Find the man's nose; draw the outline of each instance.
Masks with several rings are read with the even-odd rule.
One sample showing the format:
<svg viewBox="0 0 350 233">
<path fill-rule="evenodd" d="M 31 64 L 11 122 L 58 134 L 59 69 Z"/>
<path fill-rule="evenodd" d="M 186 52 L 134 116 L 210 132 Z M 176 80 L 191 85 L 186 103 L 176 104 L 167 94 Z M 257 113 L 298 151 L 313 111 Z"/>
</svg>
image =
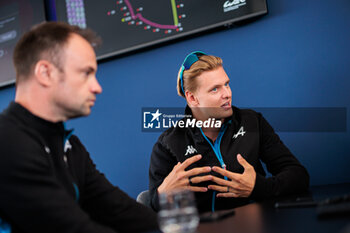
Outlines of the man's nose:
<svg viewBox="0 0 350 233">
<path fill-rule="evenodd" d="M 101 86 L 97 80 L 97 78 L 95 77 L 92 84 L 91 89 L 92 92 L 96 94 L 98 94 L 102 93 L 102 88 Z"/>
<path fill-rule="evenodd" d="M 222 97 L 225 98 L 230 98 L 231 96 L 231 90 L 229 86 L 225 86 L 223 89 Z"/>
</svg>

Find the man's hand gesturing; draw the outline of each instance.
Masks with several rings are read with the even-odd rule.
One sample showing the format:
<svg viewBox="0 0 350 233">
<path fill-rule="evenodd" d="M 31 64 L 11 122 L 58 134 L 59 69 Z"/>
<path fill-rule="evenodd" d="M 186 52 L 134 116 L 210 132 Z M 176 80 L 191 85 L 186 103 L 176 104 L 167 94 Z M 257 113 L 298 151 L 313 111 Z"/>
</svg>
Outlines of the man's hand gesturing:
<svg viewBox="0 0 350 233">
<path fill-rule="evenodd" d="M 246 197 L 250 196 L 254 188 L 256 179 L 256 173 L 253 166 L 248 163 L 239 153 L 237 157 L 238 162 L 243 166 L 244 170 L 243 174 L 236 173 L 229 171 L 223 169 L 219 167 L 213 167 L 212 170 L 222 175 L 222 176 L 226 176 L 229 180 L 225 180 L 217 177 L 213 177 L 213 181 L 218 185 L 209 185 L 208 188 L 220 192 L 216 195 L 219 197 Z"/>
<path fill-rule="evenodd" d="M 196 176 L 203 173 L 207 173 L 211 171 L 211 167 L 208 166 L 204 167 L 199 167 L 195 168 L 185 171 L 187 167 L 201 159 L 203 157 L 200 155 L 196 155 L 187 159 L 182 163 L 178 162 L 178 164 L 174 166 L 173 170 L 171 171 L 158 188 L 158 193 L 167 192 L 177 189 L 187 189 L 191 190 L 195 192 L 206 192 L 208 189 L 205 187 L 199 187 L 193 186 L 190 184 L 195 184 L 200 183 L 206 181 L 212 180 L 213 177 L 210 175 L 200 176 Z"/>
</svg>

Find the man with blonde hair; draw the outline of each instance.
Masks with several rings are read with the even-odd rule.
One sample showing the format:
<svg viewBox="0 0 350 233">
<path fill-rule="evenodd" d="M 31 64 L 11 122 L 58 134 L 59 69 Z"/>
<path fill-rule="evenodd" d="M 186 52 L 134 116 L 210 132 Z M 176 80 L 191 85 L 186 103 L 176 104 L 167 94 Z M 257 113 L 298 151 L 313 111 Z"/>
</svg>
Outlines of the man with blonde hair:
<svg viewBox="0 0 350 233">
<path fill-rule="evenodd" d="M 261 114 L 251 110 L 245 110 L 232 106 L 230 80 L 223 67 L 221 58 L 198 51 L 189 54 L 185 59 L 180 69 L 178 76 L 177 88 L 178 94 L 186 99 L 187 105 L 185 115 L 192 115 L 189 119 L 203 122 L 209 119 L 213 119 L 221 124 L 198 127 L 173 127 L 164 132 L 153 147 L 149 171 L 151 204 L 153 209 L 159 210 L 158 199 L 158 193 L 169 192 L 178 189 L 188 189 L 195 192 L 199 212 L 233 208 L 257 200 L 277 196 L 303 192 L 308 189 L 309 181 L 309 176 L 306 170 L 282 142 L 278 136 Z M 272 176 L 267 178 L 261 162 L 265 163 Z"/>
</svg>

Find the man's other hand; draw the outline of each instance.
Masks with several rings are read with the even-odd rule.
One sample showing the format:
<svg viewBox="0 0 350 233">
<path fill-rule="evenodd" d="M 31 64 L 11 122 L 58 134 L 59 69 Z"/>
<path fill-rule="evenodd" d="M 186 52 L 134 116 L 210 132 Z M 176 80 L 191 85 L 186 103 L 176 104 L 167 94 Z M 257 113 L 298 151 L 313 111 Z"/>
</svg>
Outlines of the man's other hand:
<svg viewBox="0 0 350 233">
<path fill-rule="evenodd" d="M 198 187 L 190 185 L 192 184 L 197 184 L 206 181 L 212 180 L 213 176 L 209 175 L 201 176 L 196 176 L 203 173 L 207 173 L 211 171 L 211 167 L 208 166 L 204 167 L 199 167 L 195 168 L 185 171 L 186 168 L 192 164 L 200 160 L 203 157 L 199 154 L 187 159 L 182 163 L 178 162 L 162 183 L 158 188 L 158 193 L 168 192 L 177 189 L 186 189 L 191 190 L 195 192 L 206 192 L 208 189 L 205 187 Z"/>
<path fill-rule="evenodd" d="M 254 188 L 256 179 L 256 173 L 253 166 L 248 163 L 239 153 L 237 157 L 238 162 L 243 166 L 244 170 L 243 174 L 236 173 L 228 171 L 219 167 L 213 166 L 212 170 L 222 175 L 222 176 L 226 176 L 229 180 L 225 180 L 217 177 L 213 177 L 212 181 L 218 185 L 209 185 L 208 188 L 212 190 L 218 191 L 217 197 L 246 197 L 250 196 Z"/>
</svg>

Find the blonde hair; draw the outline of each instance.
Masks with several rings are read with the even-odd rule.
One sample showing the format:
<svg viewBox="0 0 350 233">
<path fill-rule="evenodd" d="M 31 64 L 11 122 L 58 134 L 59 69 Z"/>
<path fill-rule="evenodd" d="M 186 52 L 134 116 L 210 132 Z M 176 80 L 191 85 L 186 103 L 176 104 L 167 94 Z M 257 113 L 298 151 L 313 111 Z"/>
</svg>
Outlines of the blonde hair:
<svg viewBox="0 0 350 233">
<path fill-rule="evenodd" d="M 222 66 L 223 63 L 221 58 L 211 55 L 203 55 L 198 57 L 198 61 L 192 64 L 192 65 L 189 70 L 184 70 L 182 76 L 183 74 L 183 89 L 184 91 L 188 90 L 192 92 L 194 92 L 195 91 L 197 87 L 196 82 L 196 77 L 200 75 L 204 72 L 206 71 L 210 71 Z M 181 78 L 180 74 L 181 74 L 182 67 L 181 67 L 178 74 L 177 81 L 177 89 L 178 95 L 184 97 L 185 99 L 185 93 L 182 92 L 181 83 Z"/>
</svg>

